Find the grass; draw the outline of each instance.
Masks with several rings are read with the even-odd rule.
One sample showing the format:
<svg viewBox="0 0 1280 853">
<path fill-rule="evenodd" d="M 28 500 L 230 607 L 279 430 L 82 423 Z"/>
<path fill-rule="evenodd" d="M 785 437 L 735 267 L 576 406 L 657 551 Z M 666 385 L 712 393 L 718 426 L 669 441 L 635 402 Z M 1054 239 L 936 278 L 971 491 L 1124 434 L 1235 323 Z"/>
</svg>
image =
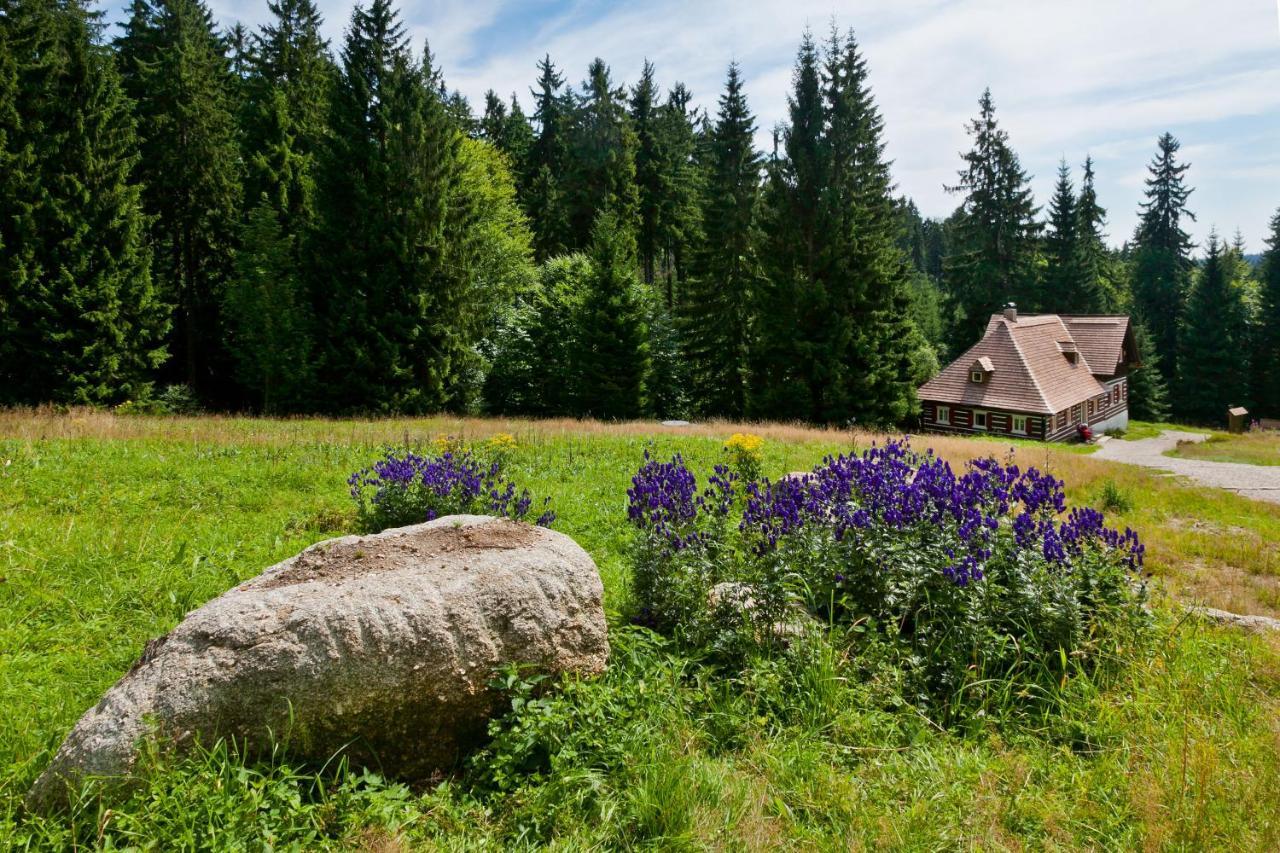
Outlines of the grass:
<svg viewBox="0 0 1280 853">
<path fill-rule="evenodd" d="M 1268 466 L 1280 466 L 1280 433 L 1272 431 L 1259 431 L 1241 434 L 1233 434 L 1216 432 L 1203 442 L 1180 441 L 1175 449 L 1165 454 L 1178 457 L 1223 462 L 1230 462 Z"/>
<path fill-rule="evenodd" d="M 622 592 L 624 490 L 646 444 L 708 470 L 735 424 L 666 428 L 650 425 L 444 419 L 376 421 L 120 418 L 98 412 L 0 412 L 0 709 L 0 847 L 86 845 L 188 847 L 518 848 L 552 840 L 561 848 L 1069 848 L 1274 849 L 1280 846 L 1280 658 L 1278 642 L 1177 620 L 1175 607 L 1159 603 L 1160 637 L 1150 648 L 1134 649 L 1116 682 L 1096 685 L 1082 675 L 1063 683 L 1060 714 L 1037 726 L 941 732 L 928 721 L 885 705 L 883 690 L 852 679 L 850 666 L 825 645 L 786 674 L 762 667 L 751 683 L 726 684 L 644 638 L 616 629 L 614 663 L 605 679 L 570 688 L 569 699 L 545 711 L 556 744 L 572 731 L 576 753 L 552 758 L 506 787 L 478 783 L 485 767 L 430 788 L 413 789 L 360 772 L 295 766 L 284 758 L 248 766 L 224 745 L 182 760 L 158 755 L 144 785 L 124 802 L 90 802 L 73 818 L 38 820 L 22 814 L 19 799 L 74 721 L 133 662 L 145 641 L 171 628 L 185 612 L 310 543 L 348 531 L 353 521 L 343 479 L 388 444 L 424 444 L 440 432 L 476 438 L 504 430 L 517 436 L 512 475 L 538 494 L 552 494 L 562 530 L 580 541 L 600 565 L 611 614 Z M 1280 615 L 1280 507 L 1179 484 L 1145 471 L 1042 445 L 1019 444 L 1011 451 L 1020 465 L 1035 464 L 1066 480 L 1070 501 L 1105 506 L 1143 534 L 1158 585 L 1170 595 L 1244 612 Z M 744 428 L 765 437 L 765 474 L 809 468 L 826 454 L 875 441 L 869 434 L 775 425 Z M 916 439 L 954 462 L 1007 447 L 951 436 Z"/>
</svg>

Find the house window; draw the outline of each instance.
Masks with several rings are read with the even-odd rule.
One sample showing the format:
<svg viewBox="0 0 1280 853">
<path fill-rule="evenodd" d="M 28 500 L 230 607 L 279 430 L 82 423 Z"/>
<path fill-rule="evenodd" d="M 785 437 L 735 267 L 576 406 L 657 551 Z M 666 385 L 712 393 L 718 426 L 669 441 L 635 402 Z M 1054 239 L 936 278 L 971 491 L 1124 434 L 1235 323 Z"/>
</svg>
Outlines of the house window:
<svg viewBox="0 0 1280 853">
<path fill-rule="evenodd" d="M 940 405 L 936 407 L 935 421 L 939 424 L 950 425 L 950 412 L 949 407 Z"/>
<path fill-rule="evenodd" d="M 973 425 L 975 429 L 979 429 L 986 430 L 988 425 L 988 413 L 981 411 L 975 411 L 973 414 Z"/>
<path fill-rule="evenodd" d="M 1122 382 L 1120 387 L 1122 388 L 1121 393 L 1123 398 L 1127 400 L 1127 393 L 1128 391 L 1127 382 Z"/>
<path fill-rule="evenodd" d="M 975 371 L 971 371 L 971 379 L 973 383 L 977 384 L 981 384 L 984 379 L 984 375 L 982 371 L 978 370 L 973 370 Z"/>
<path fill-rule="evenodd" d="M 1088 411 L 1088 415 L 1091 416 L 1094 414 L 1094 400 L 1090 399 L 1087 403 Z"/>
<path fill-rule="evenodd" d="M 1027 435 L 1027 417 L 1016 415 L 1012 417 L 1012 431 L 1016 434 Z"/>
<path fill-rule="evenodd" d="M 1119 403 L 1121 398 L 1121 392 L 1120 385 L 1113 386 L 1112 397 L 1114 403 Z"/>
</svg>

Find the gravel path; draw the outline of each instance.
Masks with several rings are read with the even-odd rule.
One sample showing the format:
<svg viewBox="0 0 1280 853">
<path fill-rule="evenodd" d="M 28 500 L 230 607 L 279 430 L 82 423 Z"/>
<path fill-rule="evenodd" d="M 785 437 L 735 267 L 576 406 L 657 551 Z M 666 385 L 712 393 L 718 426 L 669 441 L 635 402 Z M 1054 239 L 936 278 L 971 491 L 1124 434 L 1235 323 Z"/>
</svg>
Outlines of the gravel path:
<svg viewBox="0 0 1280 853">
<path fill-rule="evenodd" d="M 1179 440 L 1199 442 L 1209 438 L 1207 434 L 1166 429 L 1160 437 L 1135 441 L 1114 439 L 1106 442 L 1092 457 L 1162 470 L 1185 477 L 1207 486 L 1229 490 L 1253 499 L 1280 503 L 1280 466 L 1258 466 L 1240 463 L 1218 462 L 1165 456 L 1164 452 L 1175 448 Z"/>
</svg>

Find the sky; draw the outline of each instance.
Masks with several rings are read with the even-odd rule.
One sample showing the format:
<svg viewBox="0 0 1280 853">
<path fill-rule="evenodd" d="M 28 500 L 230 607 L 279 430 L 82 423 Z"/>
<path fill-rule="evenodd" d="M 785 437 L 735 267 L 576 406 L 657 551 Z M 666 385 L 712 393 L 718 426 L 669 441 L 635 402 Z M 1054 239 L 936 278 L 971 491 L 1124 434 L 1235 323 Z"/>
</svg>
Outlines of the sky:
<svg viewBox="0 0 1280 853">
<path fill-rule="evenodd" d="M 1196 221 L 1187 227 L 1201 244 L 1213 228 L 1229 239 L 1239 228 L 1250 252 L 1261 251 L 1269 220 L 1280 206 L 1280 0 L 843 0 L 685 0 L 621 3 L 602 0 L 403 0 L 399 8 L 416 47 L 428 38 L 450 87 L 461 91 L 478 111 L 486 89 L 517 94 L 528 111 L 536 61 L 547 52 L 576 87 L 597 55 L 611 66 L 615 82 L 634 83 L 646 58 L 654 62 L 664 89 L 681 80 L 693 91 L 695 103 L 714 110 L 730 61 L 741 63 L 762 149 L 770 146 L 772 128 L 784 119 L 796 49 L 806 26 L 822 37 L 833 24 L 854 30 L 866 56 L 873 91 L 886 122 L 887 150 L 899 191 L 913 198 L 925 216 L 946 216 L 960 201 L 943 187 L 954 183 L 967 142 L 965 129 L 984 87 L 991 87 L 999 121 L 1031 176 L 1038 203 L 1047 207 L 1060 160 L 1065 158 L 1077 180 L 1084 157 L 1093 156 L 1100 202 L 1108 209 L 1109 240 L 1117 245 L 1131 236 L 1157 136 L 1168 129 L 1181 141 Z M 266 0 L 207 0 L 221 23 L 257 26 L 268 16 Z M 336 49 L 354 3 L 350 0 L 317 0 Z"/>
</svg>

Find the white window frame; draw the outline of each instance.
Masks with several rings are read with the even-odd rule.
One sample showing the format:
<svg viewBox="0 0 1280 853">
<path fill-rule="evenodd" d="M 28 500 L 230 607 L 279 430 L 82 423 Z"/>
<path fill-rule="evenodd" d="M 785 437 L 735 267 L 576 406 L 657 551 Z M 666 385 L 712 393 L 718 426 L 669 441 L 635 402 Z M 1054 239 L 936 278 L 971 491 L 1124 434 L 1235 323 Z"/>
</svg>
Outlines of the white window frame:
<svg viewBox="0 0 1280 853">
<path fill-rule="evenodd" d="M 985 374 L 980 370 L 973 370 L 971 373 L 971 381 L 976 384 L 983 384 Z"/>
<path fill-rule="evenodd" d="M 937 405 L 935 413 L 935 422 L 941 425 L 951 425 L 950 414 L 950 410 L 948 406 L 941 405 Z"/>
<path fill-rule="evenodd" d="M 1012 415 L 1012 425 L 1011 429 L 1014 434 L 1024 435 L 1028 435 L 1028 418 L 1024 415 Z"/>
<path fill-rule="evenodd" d="M 974 429 L 985 431 L 989 430 L 990 417 L 987 411 L 974 410 L 972 417 L 972 424 Z M 980 417 L 982 421 L 980 426 L 978 422 Z"/>
</svg>

